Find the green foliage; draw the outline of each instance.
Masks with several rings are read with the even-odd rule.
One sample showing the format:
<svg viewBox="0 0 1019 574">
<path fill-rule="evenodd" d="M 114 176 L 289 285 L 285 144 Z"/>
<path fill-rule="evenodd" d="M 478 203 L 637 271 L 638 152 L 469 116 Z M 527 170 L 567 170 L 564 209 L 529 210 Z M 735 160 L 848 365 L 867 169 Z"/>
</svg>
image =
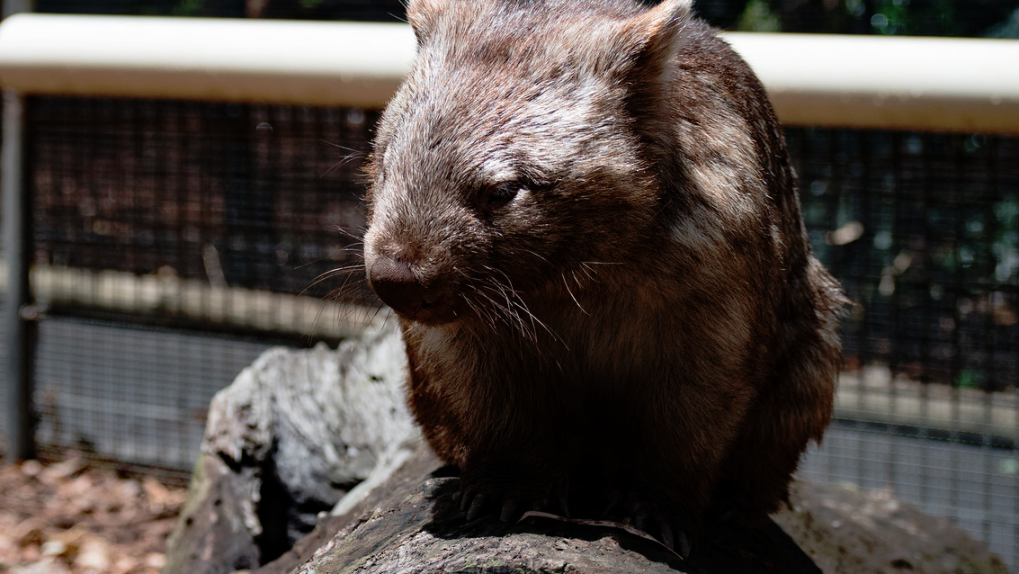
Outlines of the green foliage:
<svg viewBox="0 0 1019 574">
<path fill-rule="evenodd" d="M 962 388 L 981 389 L 980 378 L 981 378 L 979 373 L 973 370 L 967 369 L 962 369 L 959 374 L 956 381 L 956 386 Z"/>
<path fill-rule="evenodd" d="M 1019 3 L 1015 0 L 731 0 L 698 0 L 698 13 L 719 25 L 745 31 L 832 33 L 855 33 L 897 35 L 979 37 L 984 36 L 1007 37 L 1019 37 Z M 726 14 L 740 14 L 737 19 L 727 19 Z"/>
<path fill-rule="evenodd" d="M 174 7 L 172 12 L 174 16 L 199 16 L 203 15 L 203 4 L 202 0 L 180 0 L 180 2 Z"/>
<path fill-rule="evenodd" d="M 954 2 L 947 0 L 938 0 L 931 2 L 918 2 L 912 3 L 908 0 L 876 0 L 874 13 L 871 17 L 870 23 L 875 33 L 890 35 L 946 36 L 959 35 L 962 31 L 958 24 Z"/>
<path fill-rule="evenodd" d="M 735 25 L 735 30 L 758 32 L 778 32 L 782 30 L 781 21 L 779 17 L 771 8 L 767 0 L 751 0 Z"/>
</svg>

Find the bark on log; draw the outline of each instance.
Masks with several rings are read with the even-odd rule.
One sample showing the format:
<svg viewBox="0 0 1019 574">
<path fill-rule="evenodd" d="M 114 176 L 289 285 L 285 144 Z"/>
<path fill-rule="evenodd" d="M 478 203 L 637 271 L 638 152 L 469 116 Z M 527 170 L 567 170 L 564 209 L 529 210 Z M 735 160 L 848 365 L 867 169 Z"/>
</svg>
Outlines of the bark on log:
<svg viewBox="0 0 1019 574">
<path fill-rule="evenodd" d="M 400 337 L 392 329 L 347 342 L 334 352 L 321 347 L 308 351 L 276 349 L 268 352 L 214 399 L 189 498 L 171 540 L 164 574 L 223 574 L 243 569 L 260 574 L 328 574 L 344 572 L 681 572 L 713 574 L 782 572 L 869 573 L 875 572 L 982 573 L 1008 574 L 1001 561 L 948 522 L 933 519 L 884 493 L 866 494 L 846 487 L 795 484 L 792 500 L 794 510 L 782 511 L 768 527 L 750 533 L 722 526 L 709 530 L 686 562 L 657 543 L 616 528 L 533 517 L 512 525 L 487 517 L 468 523 L 453 498 L 459 480 L 443 469 L 411 423 L 401 395 L 405 363 Z"/>
<path fill-rule="evenodd" d="M 405 365 L 402 342 L 393 328 L 345 342 L 335 351 L 322 346 L 306 351 L 278 348 L 266 352 L 213 399 L 203 441 L 187 501 L 169 543 L 168 562 L 163 572 L 186 574 L 218 574 L 257 567 L 279 556 L 316 525 L 320 514 L 328 512 L 349 491 L 369 478 L 386 452 L 417 432 L 404 403 L 402 385 Z"/>
<path fill-rule="evenodd" d="M 929 517 L 912 506 L 896 501 L 887 491 L 865 493 L 847 485 L 820 485 L 802 481 L 794 483 L 790 508 L 775 515 L 774 522 L 758 532 L 746 532 L 722 526 L 709 531 L 688 562 L 682 561 L 659 545 L 620 530 L 532 519 L 516 525 L 504 525 L 489 517 L 468 524 L 452 498 L 458 479 L 427 475 L 438 463 L 425 445 L 418 443 L 418 450 L 393 477 L 345 515 L 326 518 L 316 530 L 278 560 L 259 569 L 252 574 L 309 574 L 407 572 L 569 572 L 576 573 L 629 572 L 751 573 L 764 572 L 823 572 L 827 574 L 919 573 L 936 574 L 1008 574 L 1004 564 L 981 544 L 944 520 Z"/>
<path fill-rule="evenodd" d="M 657 542 L 630 533 L 618 527 L 589 525 L 544 518 L 527 518 L 515 524 L 505 524 L 490 516 L 467 522 L 454 496 L 459 487 L 458 478 L 447 476 L 424 442 L 418 442 L 414 453 L 390 480 L 345 515 L 327 519 L 316 531 L 275 562 L 256 570 L 254 574 L 336 574 L 354 571 L 365 574 L 443 572 L 598 573 L 602 572 L 691 573 L 763 573 L 812 574 L 820 572 L 810 559 L 774 522 L 760 530 L 746 532 L 723 527 L 710 530 L 687 561 Z"/>
</svg>

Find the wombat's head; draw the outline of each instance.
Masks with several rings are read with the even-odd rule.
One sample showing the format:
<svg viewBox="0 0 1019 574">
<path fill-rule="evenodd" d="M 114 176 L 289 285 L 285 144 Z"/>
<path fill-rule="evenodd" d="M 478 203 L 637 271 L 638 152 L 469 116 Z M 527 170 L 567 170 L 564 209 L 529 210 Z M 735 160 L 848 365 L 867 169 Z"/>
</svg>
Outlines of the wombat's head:
<svg viewBox="0 0 1019 574">
<path fill-rule="evenodd" d="M 407 11 L 418 40 L 418 54 L 409 77 L 384 113 L 370 165 L 369 227 L 364 239 L 367 279 L 380 298 L 405 318 L 434 325 L 463 319 L 520 322 L 531 300 L 571 296 L 599 278 L 591 271 L 598 264 L 624 264 L 656 224 L 662 200 L 654 164 L 655 134 L 667 114 L 658 109 L 668 85 L 669 65 L 690 12 L 690 0 L 670 0 L 648 11 L 630 0 L 412 0 Z"/>
</svg>

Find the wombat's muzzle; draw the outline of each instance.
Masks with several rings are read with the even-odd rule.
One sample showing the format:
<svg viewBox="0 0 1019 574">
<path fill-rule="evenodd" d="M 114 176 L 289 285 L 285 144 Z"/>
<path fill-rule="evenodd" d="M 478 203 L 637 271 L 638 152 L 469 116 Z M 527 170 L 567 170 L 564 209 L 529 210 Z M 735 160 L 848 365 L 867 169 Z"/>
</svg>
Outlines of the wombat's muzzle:
<svg viewBox="0 0 1019 574">
<path fill-rule="evenodd" d="M 445 322 L 443 307 L 437 301 L 442 298 L 427 287 L 419 280 L 410 264 L 390 256 L 377 255 L 367 269 L 367 278 L 370 285 L 382 301 L 400 315 L 408 319 L 428 323 L 438 323 Z"/>
</svg>

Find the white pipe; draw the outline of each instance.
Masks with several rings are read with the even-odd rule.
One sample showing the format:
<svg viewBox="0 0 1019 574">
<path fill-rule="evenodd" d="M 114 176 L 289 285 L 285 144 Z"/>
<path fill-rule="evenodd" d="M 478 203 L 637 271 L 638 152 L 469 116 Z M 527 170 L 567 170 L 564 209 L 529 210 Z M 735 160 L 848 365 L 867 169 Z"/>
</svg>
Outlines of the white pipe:
<svg viewBox="0 0 1019 574">
<path fill-rule="evenodd" d="M 393 94 L 410 65 L 416 41 L 406 25 L 259 20 L 17 14 L 0 24 L 0 84 L 27 93 L 97 96 L 158 97 L 193 99 L 381 107 Z"/>
<path fill-rule="evenodd" d="M 727 39 L 754 69 L 765 85 L 780 118 L 787 124 L 844 126 L 858 128 L 917 129 L 1006 133 L 1019 133 L 1019 40 L 777 34 L 726 34 Z"/>
<path fill-rule="evenodd" d="M 101 96 L 154 97 L 376 107 L 383 107 L 408 69 L 414 52 L 414 38 L 407 25 L 253 20 L 79 16 L 18 14 L 0 24 L 0 84 L 26 93 Z M 1019 134 L 1019 41 L 1005 40 L 727 33 L 724 37 L 745 57 L 764 82 L 783 123 L 805 125 L 969 131 Z"/>
</svg>

